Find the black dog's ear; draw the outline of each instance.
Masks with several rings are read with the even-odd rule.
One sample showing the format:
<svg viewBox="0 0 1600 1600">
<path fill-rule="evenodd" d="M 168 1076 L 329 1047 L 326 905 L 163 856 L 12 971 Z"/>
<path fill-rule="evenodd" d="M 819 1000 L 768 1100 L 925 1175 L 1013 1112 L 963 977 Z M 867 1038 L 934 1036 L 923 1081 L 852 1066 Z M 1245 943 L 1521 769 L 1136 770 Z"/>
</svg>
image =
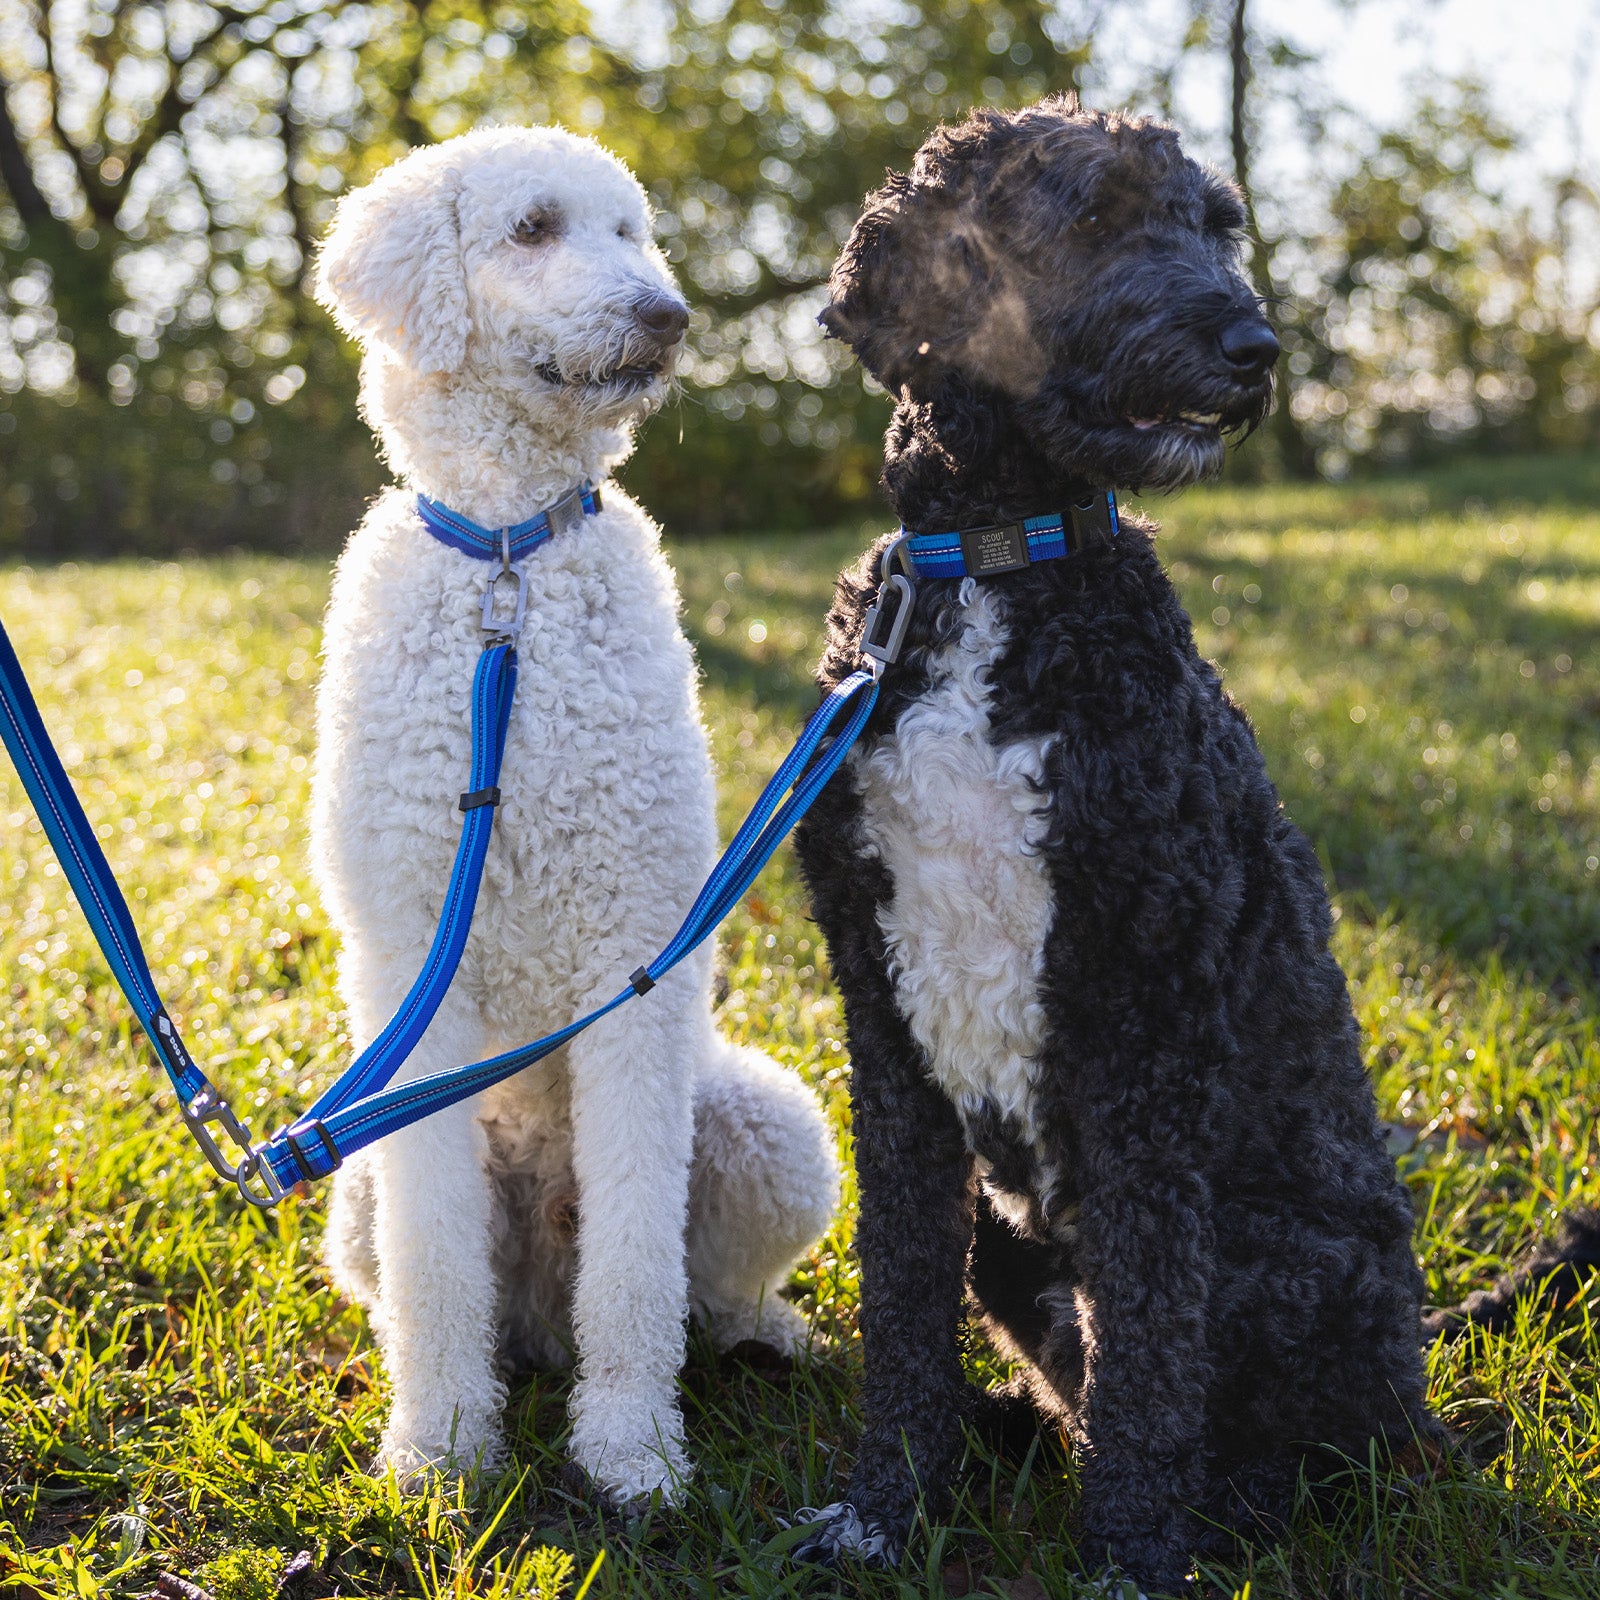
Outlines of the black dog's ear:
<svg viewBox="0 0 1600 1600">
<path fill-rule="evenodd" d="M 893 251 L 892 234 L 902 214 L 910 184 L 906 176 L 888 170 L 884 187 L 866 198 L 863 211 L 833 269 L 829 283 L 830 303 L 819 313 L 818 320 L 828 334 L 857 347 L 879 314 L 881 281 Z"/>
</svg>

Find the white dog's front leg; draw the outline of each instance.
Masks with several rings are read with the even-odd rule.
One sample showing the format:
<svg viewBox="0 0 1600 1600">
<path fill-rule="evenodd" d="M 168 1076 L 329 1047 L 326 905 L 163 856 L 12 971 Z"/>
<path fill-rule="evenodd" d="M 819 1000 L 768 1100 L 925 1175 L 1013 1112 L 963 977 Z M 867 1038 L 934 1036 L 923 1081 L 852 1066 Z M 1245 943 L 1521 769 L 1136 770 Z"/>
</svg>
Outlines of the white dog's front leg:
<svg viewBox="0 0 1600 1600">
<path fill-rule="evenodd" d="M 463 1469 L 498 1458 L 504 1389 L 496 1363 L 496 1289 L 491 1261 L 492 1202 L 485 1135 L 471 1100 L 446 1109 L 382 1140 L 375 1150 L 374 1243 L 379 1266 L 380 1336 L 393 1395 L 379 1460 L 405 1480 L 433 1465 Z M 484 1032 L 476 1014 L 451 994 L 401 1075 L 405 1080 L 480 1058 Z"/>
<path fill-rule="evenodd" d="M 688 1474 L 675 1381 L 684 1356 L 687 1291 L 685 1248 L 689 1172 L 693 1143 L 692 1078 L 695 993 L 682 973 L 594 1026 L 571 1045 L 573 1160 L 579 1198 L 578 1271 L 572 1310 L 580 1365 L 572 1402 L 572 1456 L 608 1495 L 624 1501 L 660 1490 L 669 1497 Z"/>
</svg>

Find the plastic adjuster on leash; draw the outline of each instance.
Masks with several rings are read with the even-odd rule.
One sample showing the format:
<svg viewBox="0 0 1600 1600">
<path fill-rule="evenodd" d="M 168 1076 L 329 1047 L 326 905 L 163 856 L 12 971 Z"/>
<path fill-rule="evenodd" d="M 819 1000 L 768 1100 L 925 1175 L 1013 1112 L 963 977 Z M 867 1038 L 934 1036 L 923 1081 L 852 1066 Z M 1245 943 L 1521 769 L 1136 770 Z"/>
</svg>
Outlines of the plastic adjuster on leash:
<svg viewBox="0 0 1600 1600">
<path fill-rule="evenodd" d="M 465 813 L 484 806 L 498 806 L 501 800 L 501 789 L 497 786 L 491 786 L 479 790 L 463 793 L 458 800 L 458 809 Z"/>
<path fill-rule="evenodd" d="M 630 975 L 628 980 L 635 993 L 642 996 L 655 986 L 655 979 L 651 977 L 646 967 L 641 966 Z"/>
<path fill-rule="evenodd" d="M 309 1182 L 338 1170 L 343 1165 L 343 1159 L 326 1127 L 320 1120 L 315 1120 L 307 1127 L 297 1126 L 286 1131 L 282 1137 L 303 1180 Z M 299 1141 L 314 1133 L 330 1163 L 325 1169 L 319 1170 L 308 1157 Z"/>
</svg>

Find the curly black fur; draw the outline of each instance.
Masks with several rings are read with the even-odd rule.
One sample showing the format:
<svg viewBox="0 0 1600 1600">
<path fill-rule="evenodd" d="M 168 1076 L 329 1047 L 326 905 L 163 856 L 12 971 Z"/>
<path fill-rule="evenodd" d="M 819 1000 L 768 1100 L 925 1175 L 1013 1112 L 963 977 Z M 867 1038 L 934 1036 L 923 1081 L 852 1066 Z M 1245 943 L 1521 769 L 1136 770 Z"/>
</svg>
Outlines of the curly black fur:
<svg viewBox="0 0 1600 1600">
<path fill-rule="evenodd" d="M 963 1417 L 1015 1431 L 1016 1396 L 979 1399 L 959 1361 L 965 1291 L 1002 1348 L 1027 1359 L 1030 1398 L 1071 1430 L 1083 1459 L 1082 1556 L 1091 1571 L 1108 1562 L 1148 1586 L 1177 1587 L 1207 1538 L 1205 1521 L 1277 1526 L 1308 1456 L 1442 1437 L 1424 1404 L 1411 1207 L 1381 1140 L 1315 853 L 1284 815 L 1247 721 L 1203 658 L 1146 527 L 1128 520 L 1119 539 L 984 583 L 1005 609 L 1008 643 L 991 670 L 990 741 L 1048 736 L 1039 833 L 1054 906 L 1039 982 L 1046 1023 L 1035 1104 L 1047 1159 L 986 1111 L 963 1116 L 937 1086 L 898 1000 L 880 919 L 896 884 L 868 837 L 857 762 L 928 691 L 938 652 L 966 626 L 959 580 L 921 583 L 904 656 L 890 672 L 861 748 L 801 826 L 800 857 L 845 1003 L 859 1184 L 865 1427 L 847 1497 L 865 1525 L 903 1540 L 919 1494 L 937 1512 L 959 1459 Z M 1064 507 L 1093 485 L 1176 485 L 1217 469 L 1224 429 L 1261 419 L 1271 380 L 1223 358 L 1224 333 L 1260 315 L 1239 263 L 1237 192 L 1183 157 L 1170 128 L 1080 112 L 1058 99 L 1010 116 L 987 111 L 931 136 L 908 178 L 893 176 L 868 206 L 836 268 L 825 322 L 898 397 L 883 479 L 904 525 L 928 531 L 981 525 Z M 876 550 L 840 579 L 819 679 L 828 688 L 855 668 L 864 611 L 878 589 Z M 1184 412 L 1221 412 L 1216 427 L 1178 421 Z"/>
<path fill-rule="evenodd" d="M 1452 1340 L 1475 1328 L 1491 1333 L 1505 1332 L 1514 1325 L 1520 1306 L 1534 1313 L 1560 1311 L 1581 1295 L 1600 1270 L 1600 1210 L 1577 1206 L 1561 1218 L 1555 1238 L 1541 1242 L 1525 1262 L 1500 1280 L 1493 1289 L 1475 1292 L 1459 1305 L 1427 1311 L 1422 1320 L 1424 1334 L 1431 1339 L 1440 1335 Z"/>
</svg>

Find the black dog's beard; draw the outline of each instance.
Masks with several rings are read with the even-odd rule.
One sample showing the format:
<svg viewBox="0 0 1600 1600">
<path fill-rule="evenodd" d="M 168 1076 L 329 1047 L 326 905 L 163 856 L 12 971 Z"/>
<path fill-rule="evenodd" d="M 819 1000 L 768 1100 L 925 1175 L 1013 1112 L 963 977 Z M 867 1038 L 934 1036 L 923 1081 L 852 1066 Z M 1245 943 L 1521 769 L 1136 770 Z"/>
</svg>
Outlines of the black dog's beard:
<svg viewBox="0 0 1600 1600">
<path fill-rule="evenodd" d="M 1149 341 L 1132 342 L 1108 353 L 1101 368 L 1074 367 L 1017 404 L 1018 418 L 1027 433 L 1063 473 L 1105 487 L 1175 489 L 1217 476 L 1225 464 L 1229 438 L 1244 438 L 1264 420 L 1273 401 L 1271 377 L 1247 387 L 1220 372 L 1214 360 L 1175 346 L 1170 327 L 1158 330 Z"/>
<path fill-rule="evenodd" d="M 1050 407 L 1032 403 L 1021 408 L 1025 427 L 1063 476 L 1101 487 L 1135 489 L 1175 489 L 1216 477 L 1224 467 L 1230 434 L 1245 435 L 1259 423 L 1268 403 L 1262 401 L 1246 415 L 1225 416 L 1214 426 L 1164 419 L 1144 429 L 1123 418 L 1101 422 L 1084 422 L 1073 406 Z"/>
</svg>

